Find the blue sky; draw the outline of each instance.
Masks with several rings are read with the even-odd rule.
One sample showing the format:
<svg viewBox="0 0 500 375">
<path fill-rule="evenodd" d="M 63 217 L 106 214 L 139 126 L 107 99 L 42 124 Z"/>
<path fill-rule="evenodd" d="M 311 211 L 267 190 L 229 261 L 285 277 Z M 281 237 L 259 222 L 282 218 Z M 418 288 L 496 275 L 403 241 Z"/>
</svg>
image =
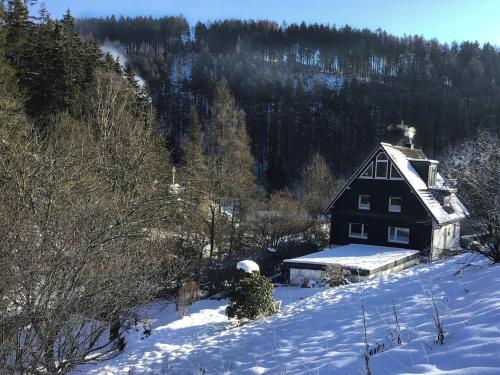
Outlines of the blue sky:
<svg viewBox="0 0 500 375">
<path fill-rule="evenodd" d="M 395 35 L 416 34 L 446 42 L 469 40 L 477 40 L 482 43 L 490 42 L 500 47 L 500 0 L 342 0 L 183 0 L 45 0 L 46 5 L 53 16 L 58 17 L 69 7 L 76 17 L 123 15 L 127 16 L 142 15 L 150 15 L 154 16 L 183 14 L 192 25 L 199 20 L 203 21 L 228 18 L 255 19 L 271 19 L 280 22 L 285 21 L 289 23 L 305 21 L 310 24 L 314 22 L 341 25 L 349 24 L 354 27 L 376 29 L 381 28 Z"/>
</svg>

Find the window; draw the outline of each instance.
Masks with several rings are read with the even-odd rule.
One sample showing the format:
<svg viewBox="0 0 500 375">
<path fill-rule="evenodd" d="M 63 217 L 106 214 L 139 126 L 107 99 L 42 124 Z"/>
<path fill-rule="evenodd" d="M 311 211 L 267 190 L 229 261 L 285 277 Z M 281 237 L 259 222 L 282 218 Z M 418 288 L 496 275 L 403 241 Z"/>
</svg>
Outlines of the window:
<svg viewBox="0 0 500 375">
<path fill-rule="evenodd" d="M 376 166 L 375 177 L 380 179 L 381 178 L 387 178 L 388 166 L 388 161 L 387 157 L 385 153 L 379 153 L 376 159 Z"/>
<path fill-rule="evenodd" d="M 368 225 L 364 224 L 356 223 L 349 223 L 349 238 L 367 239 L 368 237 Z"/>
<path fill-rule="evenodd" d="M 373 163 L 370 163 L 362 174 L 361 174 L 360 178 L 372 178 L 373 176 Z"/>
<path fill-rule="evenodd" d="M 391 163 L 390 174 L 390 178 L 393 179 L 398 180 L 402 180 L 402 176 L 401 175 L 395 167 L 393 163 Z"/>
<path fill-rule="evenodd" d="M 363 210 L 370 210 L 370 195 L 359 195 L 358 202 L 358 209 Z"/>
<path fill-rule="evenodd" d="M 388 242 L 407 244 L 409 243 L 409 235 L 410 231 L 409 228 L 389 227 L 388 230 Z"/>
<path fill-rule="evenodd" d="M 389 212 L 401 212 L 402 198 L 400 197 L 389 197 L 389 208 L 388 206 Z"/>
<path fill-rule="evenodd" d="M 428 185 L 430 187 L 435 186 L 436 181 L 437 167 L 436 165 L 432 164 L 429 166 Z"/>
</svg>

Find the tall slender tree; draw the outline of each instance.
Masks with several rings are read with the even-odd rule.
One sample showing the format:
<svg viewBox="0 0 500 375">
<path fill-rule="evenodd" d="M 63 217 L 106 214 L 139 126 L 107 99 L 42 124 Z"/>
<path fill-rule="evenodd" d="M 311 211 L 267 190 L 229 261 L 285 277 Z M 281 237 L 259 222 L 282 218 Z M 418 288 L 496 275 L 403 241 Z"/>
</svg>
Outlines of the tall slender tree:
<svg viewBox="0 0 500 375">
<path fill-rule="evenodd" d="M 245 116 L 242 110 L 238 108 L 226 81 L 222 80 L 217 86 L 215 95 L 211 110 L 211 116 L 207 128 L 207 146 L 208 150 L 207 161 L 208 168 L 207 189 L 207 195 L 210 206 L 210 213 L 207 225 L 209 229 L 210 245 L 210 254 L 213 255 L 218 241 L 219 241 L 219 256 L 225 251 L 233 251 L 237 236 L 236 229 L 237 224 L 243 217 L 245 202 L 255 185 L 255 180 L 253 174 L 253 158 L 250 151 L 249 140 L 246 130 Z M 229 234 L 219 233 L 218 228 L 221 222 L 229 226 Z"/>
</svg>

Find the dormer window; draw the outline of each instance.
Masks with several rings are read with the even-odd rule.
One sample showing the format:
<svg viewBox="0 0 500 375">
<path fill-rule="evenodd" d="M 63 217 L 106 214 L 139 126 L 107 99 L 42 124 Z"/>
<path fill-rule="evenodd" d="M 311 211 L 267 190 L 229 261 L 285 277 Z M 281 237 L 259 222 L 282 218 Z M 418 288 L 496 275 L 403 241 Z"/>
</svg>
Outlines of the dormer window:
<svg viewBox="0 0 500 375">
<path fill-rule="evenodd" d="M 386 154 L 384 153 L 380 153 L 379 155 L 378 153 L 376 160 L 375 177 L 378 179 L 385 179 L 387 178 L 388 170 L 388 159 Z"/>
</svg>

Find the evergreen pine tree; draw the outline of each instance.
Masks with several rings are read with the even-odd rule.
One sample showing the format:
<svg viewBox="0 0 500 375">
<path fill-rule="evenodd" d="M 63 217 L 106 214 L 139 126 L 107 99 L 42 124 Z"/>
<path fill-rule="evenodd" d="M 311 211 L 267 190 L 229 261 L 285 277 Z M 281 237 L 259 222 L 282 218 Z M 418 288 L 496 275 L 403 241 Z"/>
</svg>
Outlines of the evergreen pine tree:
<svg viewBox="0 0 500 375">
<path fill-rule="evenodd" d="M 230 303 L 226 309 L 226 313 L 229 318 L 236 318 L 241 321 L 250 321 L 265 317 L 274 314 L 278 312 L 278 306 L 273 297 L 274 289 L 273 285 L 263 276 L 258 271 L 253 272 L 240 275 L 238 280 L 226 289 L 226 296 L 230 299 Z"/>
<path fill-rule="evenodd" d="M 217 222 L 216 216 L 221 214 L 224 209 L 224 215 L 229 217 L 229 231 L 220 247 L 230 252 L 234 250 L 237 235 L 235 232 L 237 224 L 242 218 L 246 201 L 255 187 L 255 179 L 253 175 L 253 158 L 251 154 L 248 135 L 246 131 L 245 116 L 243 111 L 237 106 L 234 98 L 231 94 L 227 81 L 223 79 L 217 86 L 214 100 L 211 108 L 212 116 L 208 126 L 207 142 L 208 146 L 208 165 L 209 201 L 211 202 L 210 247 L 212 255 L 215 247 L 215 232 L 214 227 Z"/>
<path fill-rule="evenodd" d="M 185 140 L 183 143 L 183 152 L 184 154 L 183 159 L 187 174 L 189 174 L 188 183 L 193 185 L 197 185 L 197 189 L 202 189 L 201 185 L 206 178 L 206 158 L 204 150 L 204 137 L 196 108 L 192 106 L 190 114 L 190 121 Z"/>
<path fill-rule="evenodd" d="M 105 68 L 109 71 L 111 71 L 121 75 L 122 73 L 122 69 L 120 64 L 118 60 L 114 58 L 113 57 L 110 53 L 106 53 L 104 56 L 104 60 L 103 64 Z"/>
<path fill-rule="evenodd" d="M 139 91 L 139 85 L 135 77 L 135 73 L 133 70 L 132 66 L 128 61 L 125 65 L 124 74 L 127 81 L 132 88 L 137 92 Z"/>
<path fill-rule="evenodd" d="M 22 105 L 22 103 L 17 85 L 15 72 L 8 62 L 6 57 L 5 34 L 5 29 L 0 26 L 0 128 L 8 129 L 5 134 L 15 134 L 16 127 L 21 123 L 25 121 Z"/>
<path fill-rule="evenodd" d="M 25 44 L 29 38 L 32 24 L 29 18 L 29 11 L 27 6 L 23 0 L 8 0 L 7 3 L 6 10 L 4 10 L 4 21 L 7 27 L 6 42 L 6 57 L 14 68 L 18 69 L 21 63 L 25 49 Z"/>
</svg>

